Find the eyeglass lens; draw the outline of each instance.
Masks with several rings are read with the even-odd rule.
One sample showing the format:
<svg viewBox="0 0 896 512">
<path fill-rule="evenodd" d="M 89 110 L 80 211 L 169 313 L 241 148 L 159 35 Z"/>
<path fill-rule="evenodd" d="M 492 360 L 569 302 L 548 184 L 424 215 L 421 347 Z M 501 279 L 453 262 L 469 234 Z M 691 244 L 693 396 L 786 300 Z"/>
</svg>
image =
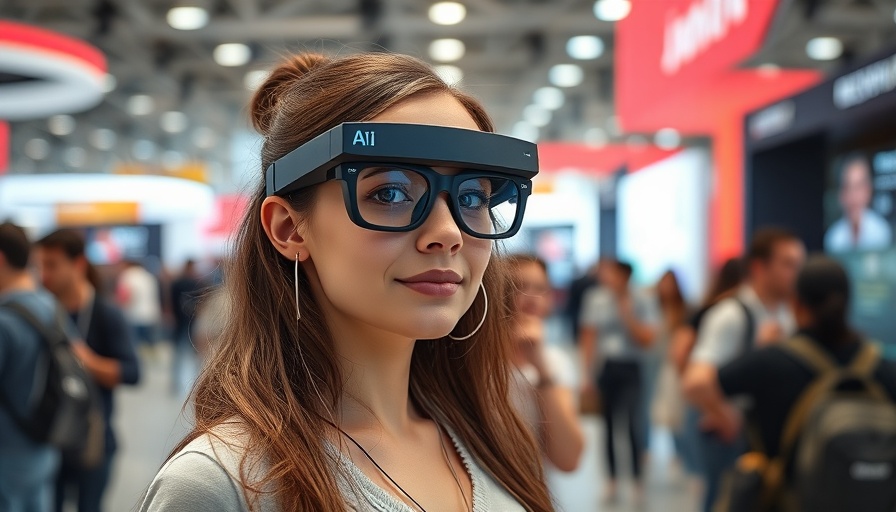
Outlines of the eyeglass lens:
<svg viewBox="0 0 896 512">
<path fill-rule="evenodd" d="M 418 171 L 393 166 L 364 168 L 358 173 L 356 195 L 358 209 L 363 220 L 375 226 L 399 228 L 408 226 L 418 221 L 426 207 L 430 192 L 428 180 Z M 517 214 L 519 203 L 519 192 L 517 184 L 505 177 L 473 177 L 460 183 L 454 205 L 459 217 L 470 231 L 484 235 L 499 235 L 509 231 Z"/>
</svg>

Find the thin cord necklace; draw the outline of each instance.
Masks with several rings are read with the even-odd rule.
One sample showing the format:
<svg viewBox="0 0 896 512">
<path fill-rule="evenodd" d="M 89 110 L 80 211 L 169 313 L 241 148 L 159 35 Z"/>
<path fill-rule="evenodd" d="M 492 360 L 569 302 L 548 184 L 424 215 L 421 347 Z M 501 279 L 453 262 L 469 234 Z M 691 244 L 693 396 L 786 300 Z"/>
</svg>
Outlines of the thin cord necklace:
<svg viewBox="0 0 896 512">
<path fill-rule="evenodd" d="M 426 512 L 426 510 L 406 491 L 392 478 L 354 438 L 346 432 L 337 426 L 337 429 L 351 441 L 354 445 L 358 447 L 370 462 L 400 491 L 422 512 Z"/>
<path fill-rule="evenodd" d="M 421 505 L 390 476 L 373 458 L 362 445 L 340 427 L 335 427 L 354 444 L 376 468 L 422 512 L 426 512 L 426 509 Z M 464 501 L 464 508 L 468 502 L 464 491 L 453 466 L 449 460 L 447 450 L 445 446 L 441 428 L 436 422 L 441 449 L 446 462 L 447 463 Z"/>
</svg>

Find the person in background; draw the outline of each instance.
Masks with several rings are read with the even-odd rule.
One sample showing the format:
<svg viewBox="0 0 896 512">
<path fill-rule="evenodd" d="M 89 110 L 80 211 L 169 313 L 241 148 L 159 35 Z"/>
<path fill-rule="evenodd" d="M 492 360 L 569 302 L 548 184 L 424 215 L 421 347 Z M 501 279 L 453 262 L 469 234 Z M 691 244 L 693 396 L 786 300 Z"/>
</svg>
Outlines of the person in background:
<svg viewBox="0 0 896 512">
<path fill-rule="evenodd" d="M 853 250 L 878 250 L 888 248 L 892 242 L 892 231 L 886 220 L 881 215 L 870 208 L 874 191 L 871 165 L 865 155 L 859 152 L 845 156 L 839 172 L 839 201 L 843 214 L 841 218 L 832 224 L 825 235 L 824 244 L 828 252 L 841 252 Z"/>
<path fill-rule="evenodd" d="M 7 222 L 0 224 L 0 392 L 4 396 L 0 402 L 0 510 L 7 512 L 49 512 L 53 507 L 53 492 L 60 459 L 60 452 L 52 446 L 35 442 L 18 426 L 12 414 L 22 417 L 28 416 L 28 403 L 34 391 L 35 376 L 45 351 L 40 335 L 23 319 L 2 305 L 14 302 L 27 307 L 35 317 L 48 323 L 53 321 L 57 306 L 54 297 L 38 288 L 27 268 L 31 246 L 25 232 L 19 227 Z"/>
<path fill-rule="evenodd" d="M 568 319 L 573 342 L 577 344 L 580 334 L 580 323 L 583 299 L 588 290 L 598 285 L 598 281 L 599 269 L 603 262 L 599 261 L 588 268 L 585 273 L 571 282 L 569 286 L 565 310 L 565 314 Z"/>
<path fill-rule="evenodd" d="M 752 238 L 747 256 L 747 280 L 733 297 L 722 300 L 708 310 L 703 318 L 683 381 L 685 393 L 691 404 L 700 404 L 711 391 L 717 369 L 758 347 L 778 342 L 793 334 L 796 327 L 790 303 L 795 287 L 797 276 L 805 257 L 805 250 L 801 241 L 789 232 L 778 228 L 765 228 L 757 231 Z M 714 432 L 705 430 L 704 426 L 715 423 L 717 419 L 704 417 L 689 417 L 689 428 L 699 431 L 698 442 L 706 488 L 703 511 L 709 512 L 717 499 L 721 476 L 733 465 L 746 446 L 741 435 L 733 440 L 719 438 Z"/>
<path fill-rule="evenodd" d="M 124 261 L 124 268 L 119 276 L 116 291 L 116 298 L 124 313 L 125 317 L 132 329 L 134 339 L 151 357 L 155 357 L 155 344 L 162 321 L 162 313 L 160 287 L 157 278 L 140 264 L 134 261 Z"/>
<path fill-rule="evenodd" d="M 817 376 L 816 371 L 781 347 L 772 345 L 753 351 L 722 367 L 712 376 L 707 391 L 701 395 L 698 404 L 715 423 L 711 426 L 724 439 L 734 439 L 742 429 L 743 419 L 741 412 L 727 400 L 740 395 L 750 398 L 749 416 L 757 428 L 764 453 L 770 460 L 778 456 L 784 427 L 798 399 Z M 842 266 L 834 260 L 823 256 L 813 256 L 800 272 L 796 285 L 795 313 L 800 335 L 807 338 L 829 356 L 839 366 L 848 366 L 866 342 L 848 323 L 850 288 L 849 280 Z M 890 400 L 896 401 L 896 362 L 881 360 L 873 374 L 873 379 L 882 385 Z"/>
<path fill-rule="evenodd" d="M 657 334 L 658 315 L 653 298 L 630 287 L 632 266 L 622 262 L 611 262 L 602 266 L 600 278 L 601 286 L 588 292 L 583 303 L 581 332 L 579 341 L 585 386 L 594 385 L 588 377 L 594 375 L 599 355 L 604 364 L 597 375 L 596 383 L 602 400 L 606 425 L 606 456 L 610 479 L 606 488 L 605 501 L 610 502 L 617 500 L 617 463 L 614 449 L 616 436 L 625 434 L 614 425 L 620 420 L 627 422 L 627 440 L 630 444 L 631 466 L 635 482 L 635 502 L 643 500 L 643 484 L 641 479 L 642 435 L 642 415 L 643 386 L 641 368 L 642 351 L 651 347 Z"/>
<path fill-rule="evenodd" d="M 545 458 L 554 467 L 562 471 L 572 471 L 576 469 L 584 447 L 584 437 L 577 415 L 574 394 L 574 369 L 567 358 L 557 348 L 545 344 L 544 320 L 551 312 L 551 291 L 546 264 L 539 258 L 529 255 L 515 255 L 508 258 L 512 280 L 515 286 L 512 296 L 511 313 L 514 326 L 512 361 L 516 369 L 511 388 L 511 400 L 540 443 Z"/>
<path fill-rule="evenodd" d="M 197 311 L 197 306 L 206 287 L 205 283 L 199 276 L 196 270 L 196 262 L 189 258 L 185 263 L 182 273 L 172 283 L 170 289 L 170 301 L 174 324 L 173 338 L 174 348 L 172 367 L 172 391 L 178 394 L 181 390 L 181 380 L 185 360 L 190 357 L 191 337 L 191 323 Z"/>
<path fill-rule="evenodd" d="M 65 503 L 71 499 L 76 502 L 78 512 L 96 512 L 101 510 L 102 498 L 108 483 L 117 444 L 112 424 L 114 409 L 114 389 L 121 384 L 137 384 L 140 374 L 138 361 L 127 324 L 121 311 L 96 291 L 102 289 L 96 271 L 86 258 L 84 238 L 77 232 L 72 230 L 58 230 L 37 241 L 36 259 L 42 283 L 47 290 L 54 294 L 70 317 L 85 343 L 74 345 L 76 354 L 99 388 L 105 427 L 105 459 L 96 468 L 82 469 L 76 457 L 64 457 L 56 486 L 56 512 L 63 512 Z"/>
</svg>

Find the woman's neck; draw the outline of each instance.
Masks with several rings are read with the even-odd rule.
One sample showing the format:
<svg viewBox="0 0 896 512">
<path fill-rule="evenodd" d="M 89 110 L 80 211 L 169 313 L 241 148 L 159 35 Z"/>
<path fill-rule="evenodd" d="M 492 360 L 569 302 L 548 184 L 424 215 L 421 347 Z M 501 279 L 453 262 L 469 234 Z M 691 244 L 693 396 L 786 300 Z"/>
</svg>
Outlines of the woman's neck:
<svg viewBox="0 0 896 512">
<path fill-rule="evenodd" d="M 344 384 L 339 413 L 339 421 L 341 428 L 349 430 L 376 428 L 398 436 L 407 431 L 411 424 L 420 418 L 409 397 L 410 366 L 415 340 L 380 331 L 367 327 L 352 326 L 350 322 L 340 322 L 340 326 L 331 330 L 339 358 Z"/>
</svg>

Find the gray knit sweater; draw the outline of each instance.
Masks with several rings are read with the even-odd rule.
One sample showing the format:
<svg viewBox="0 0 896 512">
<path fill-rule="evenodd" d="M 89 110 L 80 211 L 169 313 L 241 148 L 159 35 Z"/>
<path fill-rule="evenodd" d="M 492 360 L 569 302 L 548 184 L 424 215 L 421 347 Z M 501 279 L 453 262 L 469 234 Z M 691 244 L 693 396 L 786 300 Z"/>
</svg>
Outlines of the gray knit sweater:
<svg viewBox="0 0 896 512">
<path fill-rule="evenodd" d="M 140 512 L 242 512 L 248 510 L 246 494 L 239 483 L 240 466 L 244 452 L 238 440 L 243 437 L 224 426 L 216 431 L 217 437 L 206 435 L 196 439 L 179 452 L 164 465 L 152 482 L 139 509 Z M 346 456 L 333 446 L 327 446 L 340 466 L 337 480 L 349 510 L 384 512 L 416 512 L 391 494 L 375 484 Z M 453 432 L 449 432 L 471 479 L 473 491 L 473 512 L 514 512 L 525 510 L 507 492 L 482 470 Z M 261 495 L 255 509 L 259 512 L 280 512 L 280 508 L 269 495 Z M 250 478 L 258 474 L 253 472 L 250 465 Z"/>
</svg>

